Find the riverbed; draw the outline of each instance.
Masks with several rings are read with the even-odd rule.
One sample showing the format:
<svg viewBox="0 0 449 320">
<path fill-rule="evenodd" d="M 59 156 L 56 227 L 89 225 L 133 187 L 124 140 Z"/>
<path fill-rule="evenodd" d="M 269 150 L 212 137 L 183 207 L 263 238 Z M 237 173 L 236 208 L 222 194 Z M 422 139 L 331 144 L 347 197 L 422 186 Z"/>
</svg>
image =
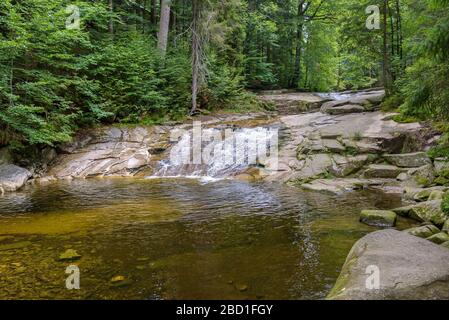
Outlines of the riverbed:
<svg viewBox="0 0 449 320">
<path fill-rule="evenodd" d="M 250 183 L 230 180 L 204 181 L 200 179 L 131 179 L 118 178 L 60 181 L 41 186 L 28 186 L 19 192 L 7 194 L 0 199 L 0 299 L 323 299 L 333 285 L 352 246 L 357 240 L 377 229 L 358 223 L 360 209 L 397 207 L 401 205 L 400 197 L 371 191 L 353 192 L 337 195 L 304 191 L 298 187 L 266 182 Z M 80 290 L 67 290 L 65 269 L 72 263 L 80 268 Z M 59 256 L 68 249 L 74 249 L 82 257 L 75 262 L 59 261 Z M 410 226 L 409 222 L 400 220 L 397 228 L 404 229 Z M 110 280 L 118 276 L 123 280 L 117 283 Z"/>
</svg>

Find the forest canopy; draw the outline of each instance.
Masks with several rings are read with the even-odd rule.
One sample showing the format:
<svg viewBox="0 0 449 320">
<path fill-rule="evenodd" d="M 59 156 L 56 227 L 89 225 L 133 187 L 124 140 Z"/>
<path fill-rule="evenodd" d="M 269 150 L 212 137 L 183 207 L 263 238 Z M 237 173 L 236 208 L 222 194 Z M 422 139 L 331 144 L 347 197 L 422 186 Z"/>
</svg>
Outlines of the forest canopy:
<svg viewBox="0 0 449 320">
<path fill-rule="evenodd" d="M 446 120 L 449 115 L 449 0 L 200 0 L 110 0 L 88 1 L 48 0 L 2 0 L 0 4 L 0 146 L 51 145 L 70 140 L 74 133 L 81 128 L 99 124 L 128 123 L 150 124 L 179 119 L 195 112 L 228 108 L 241 109 L 256 102 L 249 90 L 285 88 L 307 91 L 334 91 L 385 86 L 389 97 L 386 103 L 401 110 L 404 115 L 424 119 L 436 116 Z M 367 28 L 368 19 L 378 20 L 379 28 Z M 379 10 L 366 11 L 371 6 Z"/>
</svg>

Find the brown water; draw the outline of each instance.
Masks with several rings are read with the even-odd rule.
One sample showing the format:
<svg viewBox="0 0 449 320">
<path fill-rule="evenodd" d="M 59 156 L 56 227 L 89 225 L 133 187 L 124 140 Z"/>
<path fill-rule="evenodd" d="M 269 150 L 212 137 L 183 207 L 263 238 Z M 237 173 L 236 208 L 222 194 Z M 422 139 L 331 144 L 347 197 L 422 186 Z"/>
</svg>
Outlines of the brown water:
<svg viewBox="0 0 449 320">
<path fill-rule="evenodd" d="M 358 223 L 358 213 L 363 208 L 389 208 L 401 203 L 396 197 L 370 193 L 352 193 L 342 196 L 336 196 L 302 191 L 298 188 L 274 184 L 251 184 L 233 181 L 220 181 L 206 184 L 195 180 L 161 180 L 103 179 L 99 180 L 60 182 L 45 186 L 31 186 L 21 192 L 8 194 L 0 198 L 0 299 L 40 299 L 44 298 L 81 299 L 317 299 L 324 298 L 334 283 L 347 254 L 355 241 L 375 229 Z M 65 286 L 65 268 L 72 263 L 78 265 L 81 272 L 81 290 L 68 291 Z M 58 261 L 59 255 L 70 248 L 75 250 L 83 257 L 74 263 Z M 110 280 L 116 276 L 125 276 L 125 281 L 114 285 Z M 406 221 L 399 228 L 407 227 Z"/>
</svg>

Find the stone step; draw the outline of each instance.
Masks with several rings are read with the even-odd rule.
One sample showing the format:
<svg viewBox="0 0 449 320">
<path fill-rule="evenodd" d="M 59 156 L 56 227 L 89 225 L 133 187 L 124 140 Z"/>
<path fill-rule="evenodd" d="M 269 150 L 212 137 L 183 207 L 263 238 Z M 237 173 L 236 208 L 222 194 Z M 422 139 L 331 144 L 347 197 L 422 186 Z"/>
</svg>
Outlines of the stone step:
<svg viewBox="0 0 449 320">
<path fill-rule="evenodd" d="M 365 178 L 387 178 L 393 179 L 399 176 L 400 174 L 408 171 L 408 169 L 402 168 L 400 168 L 396 166 L 391 165 L 371 164 L 373 165 L 369 165 L 363 174 Z"/>
<path fill-rule="evenodd" d="M 415 152 L 417 153 L 397 154 L 387 154 L 383 156 L 385 160 L 393 165 L 404 168 L 416 168 L 431 164 L 431 160 L 430 159 L 425 152 Z"/>
</svg>

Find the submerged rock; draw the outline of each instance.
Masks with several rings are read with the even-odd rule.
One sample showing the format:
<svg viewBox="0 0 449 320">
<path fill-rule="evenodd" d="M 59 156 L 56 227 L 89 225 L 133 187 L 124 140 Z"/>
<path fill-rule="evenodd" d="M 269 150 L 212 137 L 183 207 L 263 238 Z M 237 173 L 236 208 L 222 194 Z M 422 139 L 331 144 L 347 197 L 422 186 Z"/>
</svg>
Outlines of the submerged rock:
<svg viewBox="0 0 449 320">
<path fill-rule="evenodd" d="M 0 165 L 0 193 L 7 191 L 15 191 L 21 188 L 28 180 L 33 174 L 28 170 L 15 165 L 9 164 L 7 165 Z"/>
<path fill-rule="evenodd" d="M 449 250 L 441 246 L 436 245 L 428 241 L 405 233 L 390 229 L 372 233 L 359 240 L 353 247 L 347 258 L 337 282 L 327 298 L 337 300 L 399 300 L 403 299 L 418 300 L 449 299 Z M 375 276 L 374 272 L 379 271 L 379 287 L 374 286 L 369 277 Z"/>
<path fill-rule="evenodd" d="M 363 210 L 361 213 L 360 218 L 360 222 L 364 223 L 371 226 L 380 227 L 391 227 L 395 226 L 397 218 L 397 214 L 391 211 L 379 210 Z"/>
<path fill-rule="evenodd" d="M 425 152 L 416 152 L 418 153 L 398 154 L 390 154 L 384 155 L 385 160 L 386 160 L 393 165 L 400 167 L 407 168 L 418 168 L 432 163 L 430 159 Z"/>
<path fill-rule="evenodd" d="M 70 249 L 67 250 L 59 256 L 59 261 L 74 261 L 79 260 L 82 256 L 77 253 L 76 250 Z"/>
</svg>

